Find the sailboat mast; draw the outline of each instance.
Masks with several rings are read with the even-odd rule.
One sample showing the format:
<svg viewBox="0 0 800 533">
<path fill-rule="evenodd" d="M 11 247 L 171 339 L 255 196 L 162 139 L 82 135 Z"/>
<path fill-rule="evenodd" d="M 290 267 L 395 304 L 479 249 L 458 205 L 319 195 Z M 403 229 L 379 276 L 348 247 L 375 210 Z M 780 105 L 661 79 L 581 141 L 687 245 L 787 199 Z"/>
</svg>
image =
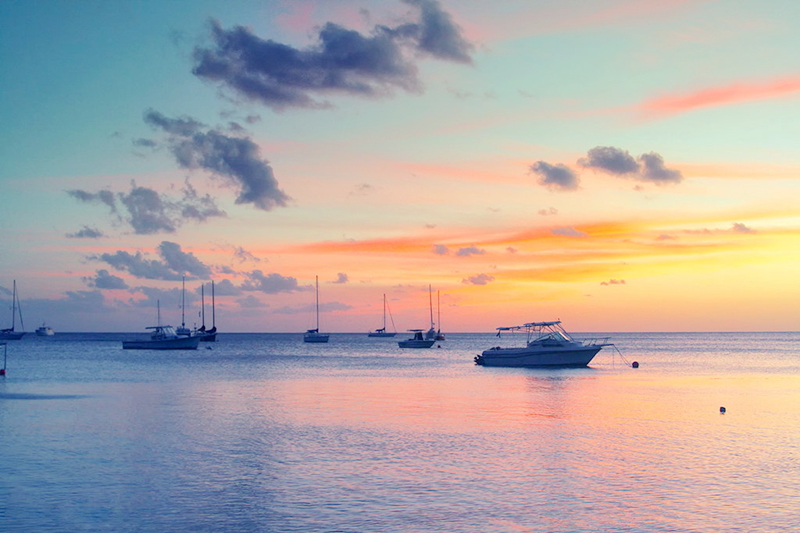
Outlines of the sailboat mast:
<svg viewBox="0 0 800 533">
<path fill-rule="evenodd" d="M 213 328 L 215 332 L 216 331 L 215 324 L 215 297 L 214 286 L 214 282 L 212 279 L 212 330 Z"/>
<path fill-rule="evenodd" d="M 204 331 L 205 329 L 205 322 L 204 301 L 204 284 L 205 283 L 201 284 L 201 322 L 202 322 L 201 326 Z"/>
<path fill-rule="evenodd" d="M 181 306 L 182 312 L 182 321 L 181 326 L 185 328 L 185 276 L 183 276 L 182 281 L 182 302 Z"/>
<path fill-rule="evenodd" d="M 315 276 L 315 296 L 316 318 L 316 327 L 318 331 L 319 329 L 319 309 L 318 286 L 318 276 Z"/>
<path fill-rule="evenodd" d="M 439 328 L 439 332 L 441 331 L 441 327 L 440 308 L 440 292 L 441 291 L 437 290 L 437 321 Z"/>
<path fill-rule="evenodd" d="M 11 331 L 13 332 L 15 328 L 16 306 L 16 301 L 17 297 L 16 292 L 16 282 L 17 281 L 13 280 L 12 304 L 12 324 Z"/>
<path fill-rule="evenodd" d="M 386 297 L 384 292 L 383 299 L 383 328 L 385 331 L 386 327 Z"/>
<path fill-rule="evenodd" d="M 432 307 L 432 292 L 431 285 L 429 285 L 429 300 L 430 314 L 430 318 L 431 328 L 433 328 L 434 324 L 433 318 Z"/>
</svg>

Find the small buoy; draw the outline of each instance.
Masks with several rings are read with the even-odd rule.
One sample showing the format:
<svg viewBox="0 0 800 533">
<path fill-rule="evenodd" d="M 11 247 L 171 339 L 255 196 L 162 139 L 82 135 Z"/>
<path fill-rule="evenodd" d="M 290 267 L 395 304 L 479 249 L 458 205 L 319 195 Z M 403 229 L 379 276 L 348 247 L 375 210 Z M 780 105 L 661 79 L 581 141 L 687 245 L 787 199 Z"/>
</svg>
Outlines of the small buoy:
<svg viewBox="0 0 800 533">
<path fill-rule="evenodd" d="M 631 365 L 633 369 L 634 368 L 638 368 L 639 367 L 639 363 L 637 361 L 633 361 Z"/>
<path fill-rule="evenodd" d="M 726 408 L 723 406 L 721 406 L 719 410 L 721 414 L 725 414 L 726 412 Z"/>
</svg>

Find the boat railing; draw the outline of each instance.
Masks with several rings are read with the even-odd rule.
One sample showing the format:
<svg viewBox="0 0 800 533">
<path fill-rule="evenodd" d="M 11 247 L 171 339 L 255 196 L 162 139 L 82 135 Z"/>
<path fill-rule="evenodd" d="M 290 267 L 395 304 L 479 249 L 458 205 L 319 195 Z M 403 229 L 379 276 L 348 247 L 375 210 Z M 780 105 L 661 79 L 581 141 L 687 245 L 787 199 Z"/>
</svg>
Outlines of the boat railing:
<svg viewBox="0 0 800 533">
<path fill-rule="evenodd" d="M 577 341 L 582 343 L 587 346 L 604 346 L 613 345 L 609 342 L 610 336 L 605 337 L 600 337 L 588 338 L 574 339 Z"/>
</svg>

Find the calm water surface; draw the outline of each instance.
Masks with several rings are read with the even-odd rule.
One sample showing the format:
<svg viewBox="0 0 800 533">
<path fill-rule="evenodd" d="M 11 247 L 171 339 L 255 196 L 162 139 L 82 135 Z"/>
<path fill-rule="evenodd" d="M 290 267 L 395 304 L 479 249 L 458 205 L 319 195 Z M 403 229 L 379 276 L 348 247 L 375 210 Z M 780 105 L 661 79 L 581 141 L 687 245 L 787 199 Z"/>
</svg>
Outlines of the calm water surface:
<svg viewBox="0 0 800 533">
<path fill-rule="evenodd" d="M 8 344 L 8 375 L 0 380 L 0 532 L 141 531 L 388 532 L 785 531 L 800 527 L 800 333 L 664 334 L 611 334 L 625 359 L 640 362 L 640 369 L 630 369 L 613 349 L 604 349 L 587 369 L 537 370 L 476 367 L 471 358 L 499 342 L 490 334 L 450 334 L 439 350 L 400 350 L 395 339 L 370 339 L 363 335 L 333 334 L 328 345 L 303 344 L 300 334 L 229 334 L 195 352 L 123 351 L 117 334 L 58 334 L 50 339 L 32 336 Z"/>
</svg>

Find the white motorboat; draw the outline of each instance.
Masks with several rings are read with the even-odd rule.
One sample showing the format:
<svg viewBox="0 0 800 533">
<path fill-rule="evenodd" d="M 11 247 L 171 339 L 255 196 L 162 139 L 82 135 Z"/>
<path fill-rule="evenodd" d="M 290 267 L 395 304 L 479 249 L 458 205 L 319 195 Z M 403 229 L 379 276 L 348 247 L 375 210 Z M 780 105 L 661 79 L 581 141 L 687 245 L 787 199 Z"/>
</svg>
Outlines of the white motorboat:
<svg viewBox="0 0 800 533">
<path fill-rule="evenodd" d="M 572 338 L 561 325 L 560 321 L 526 323 L 522 326 L 504 327 L 497 328 L 499 337 L 503 331 L 515 331 L 524 330 L 526 334 L 525 347 L 494 347 L 484 351 L 474 359 L 477 365 L 500 367 L 585 367 L 604 346 L 611 346 L 607 338 L 577 340 Z"/>
<path fill-rule="evenodd" d="M 160 300 L 157 304 L 157 313 L 158 325 L 145 328 L 152 331 L 150 339 L 122 341 L 122 349 L 157 350 L 196 350 L 202 337 L 189 335 L 179 335 L 172 326 L 168 325 L 162 326 L 160 312 Z"/>
<path fill-rule="evenodd" d="M 12 302 L 12 324 L 10 328 L 0 329 L 0 340 L 6 341 L 7 340 L 19 340 L 25 335 L 24 328 L 23 319 L 16 288 L 16 280 L 13 281 Z M 23 331 L 16 331 L 16 316 L 19 315 L 20 323 Z"/>
<path fill-rule="evenodd" d="M 430 348 L 435 343 L 435 339 L 426 339 L 423 335 L 423 329 L 413 329 L 409 330 L 414 335 L 409 339 L 403 341 L 399 341 L 398 344 L 400 348 Z"/>
<path fill-rule="evenodd" d="M 147 327 L 148 330 L 153 330 L 150 339 L 123 341 L 122 344 L 123 349 L 130 349 L 171 350 L 197 350 L 201 338 L 197 336 L 178 335 L 172 326 L 167 325 L 165 326 L 159 326 Z"/>
<path fill-rule="evenodd" d="M 327 343 L 329 340 L 329 334 L 324 334 L 319 332 L 319 304 L 318 281 L 318 275 L 315 279 L 315 295 L 316 317 L 316 328 L 307 330 L 303 338 L 304 342 L 309 343 Z"/>
<path fill-rule="evenodd" d="M 53 336 L 54 334 L 54 330 L 50 327 L 43 323 L 40 327 L 35 330 L 36 335 L 39 336 Z"/>
<path fill-rule="evenodd" d="M 396 335 L 396 331 L 387 331 L 386 324 L 387 303 L 386 299 L 386 295 L 384 293 L 383 298 L 383 327 L 375 330 L 368 333 L 368 337 L 382 337 L 384 338 L 393 337 Z M 391 316 L 391 312 L 389 308 L 389 314 L 393 327 L 394 327 L 393 317 Z"/>
</svg>

